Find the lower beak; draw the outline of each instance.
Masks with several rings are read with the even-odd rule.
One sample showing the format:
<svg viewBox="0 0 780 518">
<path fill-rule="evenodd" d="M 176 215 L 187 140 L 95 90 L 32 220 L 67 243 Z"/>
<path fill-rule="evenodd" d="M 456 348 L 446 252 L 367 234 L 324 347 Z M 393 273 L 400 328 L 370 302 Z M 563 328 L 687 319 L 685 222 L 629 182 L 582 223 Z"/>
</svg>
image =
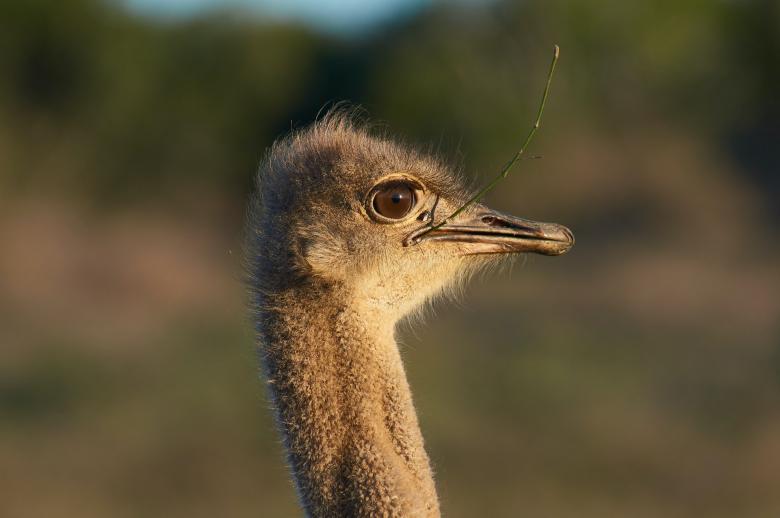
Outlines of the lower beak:
<svg viewBox="0 0 780 518">
<path fill-rule="evenodd" d="M 405 244 L 414 244 L 425 241 L 461 242 L 466 255 L 517 253 L 535 253 L 552 256 L 564 254 L 574 245 L 575 238 L 569 229 L 559 224 L 537 222 L 499 213 L 481 206 L 475 214 L 466 219 L 460 219 L 444 225 L 434 230 L 424 227 L 410 234 L 405 240 Z"/>
</svg>

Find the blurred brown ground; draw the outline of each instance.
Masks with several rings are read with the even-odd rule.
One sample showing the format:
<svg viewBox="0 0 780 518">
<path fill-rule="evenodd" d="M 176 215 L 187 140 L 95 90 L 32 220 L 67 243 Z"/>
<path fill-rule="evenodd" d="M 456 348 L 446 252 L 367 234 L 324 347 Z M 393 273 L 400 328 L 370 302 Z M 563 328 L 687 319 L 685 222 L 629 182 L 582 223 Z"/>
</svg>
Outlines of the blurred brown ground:
<svg viewBox="0 0 780 518">
<path fill-rule="evenodd" d="M 445 5 L 361 42 L 341 42 L 297 28 L 217 17 L 168 25 L 135 18 L 97 2 L 76 1 L 68 10 L 40 1 L 0 8 L 6 36 L 0 96 L 0 517 L 211 516 L 296 516 L 299 512 L 258 375 L 242 287 L 242 217 L 252 173 L 265 147 L 291 124 L 305 124 L 328 99 L 350 97 L 409 141 L 433 144 L 484 178 L 498 169 L 531 119 L 551 40 L 562 44 L 563 56 L 543 130 L 533 147 L 545 160 L 525 163 L 488 200 L 500 210 L 570 225 L 579 239 L 572 253 L 557 259 L 531 257 L 476 280 L 458 304 L 439 305 L 425 323 L 402 326 L 403 351 L 446 516 L 770 517 L 780 515 L 780 259 L 775 162 L 765 160 L 778 128 L 777 74 L 766 66 L 780 54 L 772 2 L 659 5 L 655 16 L 613 3 L 501 3 L 468 11 Z M 764 55 L 745 58 L 761 37 L 771 42 Z"/>
</svg>

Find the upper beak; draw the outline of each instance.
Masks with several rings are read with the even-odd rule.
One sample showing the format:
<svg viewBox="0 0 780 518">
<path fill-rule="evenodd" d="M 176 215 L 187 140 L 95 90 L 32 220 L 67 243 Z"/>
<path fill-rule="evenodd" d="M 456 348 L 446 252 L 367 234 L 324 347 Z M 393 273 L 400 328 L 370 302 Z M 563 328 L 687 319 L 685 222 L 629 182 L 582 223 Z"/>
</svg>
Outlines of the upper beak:
<svg viewBox="0 0 780 518">
<path fill-rule="evenodd" d="M 480 206 L 474 214 L 446 224 L 436 230 L 427 230 L 431 227 L 424 227 L 415 231 L 404 240 L 405 245 L 414 244 L 424 241 L 444 241 L 464 243 L 465 255 L 515 253 L 535 253 L 552 256 L 564 254 L 574 245 L 575 240 L 571 230 L 559 224 L 537 222 L 508 215 Z"/>
</svg>

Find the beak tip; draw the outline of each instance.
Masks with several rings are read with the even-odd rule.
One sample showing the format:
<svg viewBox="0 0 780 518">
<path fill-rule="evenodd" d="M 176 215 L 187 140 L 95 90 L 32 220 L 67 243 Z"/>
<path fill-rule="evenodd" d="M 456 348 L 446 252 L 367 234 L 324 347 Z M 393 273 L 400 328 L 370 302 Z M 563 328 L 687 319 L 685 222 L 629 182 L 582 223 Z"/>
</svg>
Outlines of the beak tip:
<svg viewBox="0 0 780 518">
<path fill-rule="evenodd" d="M 575 238 L 571 230 L 562 225 L 554 224 L 547 224 L 548 227 L 553 227 L 553 229 L 547 231 L 547 235 L 549 240 L 545 241 L 545 245 L 534 251 L 543 255 L 552 256 L 558 256 L 569 252 L 575 243 Z"/>
<path fill-rule="evenodd" d="M 564 251 L 566 251 L 570 250 L 574 245 L 576 241 L 574 235 L 571 230 L 566 227 L 563 227 L 563 232 L 567 239 L 567 246 Z"/>
<path fill-rule="evenodd" d="M 574 236 L 571 230 L 564 226 L 561 226 L 560 230 L 563 235 L 563 239 L 559 241 L 560 247 L 556 249 L 554 255 L 562 255 L 566 253 L 572 249 L 576 241 Z"/>
</svg>

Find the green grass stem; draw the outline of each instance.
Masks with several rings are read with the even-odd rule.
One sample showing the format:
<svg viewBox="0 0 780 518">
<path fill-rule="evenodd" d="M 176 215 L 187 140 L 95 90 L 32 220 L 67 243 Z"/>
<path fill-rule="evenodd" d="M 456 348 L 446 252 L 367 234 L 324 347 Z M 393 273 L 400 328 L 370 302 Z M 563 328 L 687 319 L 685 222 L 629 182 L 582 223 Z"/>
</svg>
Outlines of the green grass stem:
<svg viewBox="0 0 780 518">
<path fill-rule="evenodd" d="M 431 226 L 415 237 L 418 238 L 447 224 L 459 215 L 471 205 L 478 202 L 500 182 L 507 177 L 513 166 L 522 158 L 529 144 L 530 144 L 541 125 L 541 120 L 548 97 L 553 76 L 560 53 L 559 45 L 554 45 L 554 54 L 550 65 L 546 83 L 538 110 L 536 119 L 520 149 L 515 154 L 505 165 L 497 176 L 457 209 L 438 223 Z"/>
</svg>

